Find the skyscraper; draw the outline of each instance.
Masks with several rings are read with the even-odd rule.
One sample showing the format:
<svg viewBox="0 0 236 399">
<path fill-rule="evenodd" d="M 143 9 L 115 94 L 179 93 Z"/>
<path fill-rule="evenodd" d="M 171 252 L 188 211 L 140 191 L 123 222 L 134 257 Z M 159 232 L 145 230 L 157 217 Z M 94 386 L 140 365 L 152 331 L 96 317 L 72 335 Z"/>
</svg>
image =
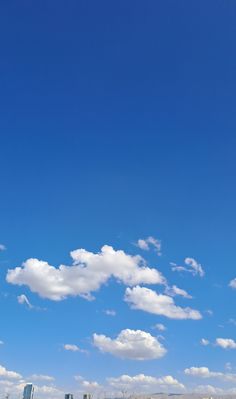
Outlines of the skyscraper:
<svg viewBox="0 0 236 399">
<path fill-rule="evenodd" d="M 69 393 L 67 394 L 65 394 L 65 399 L 73 399 L 73 394 Z"/>
<path fill-rule="evenodd" d="M 25 385 L 23 393 L 23 399 L 33 399 L 34 392 L 34 388 L 32 383 L 29 383 Z"/>
</svg>

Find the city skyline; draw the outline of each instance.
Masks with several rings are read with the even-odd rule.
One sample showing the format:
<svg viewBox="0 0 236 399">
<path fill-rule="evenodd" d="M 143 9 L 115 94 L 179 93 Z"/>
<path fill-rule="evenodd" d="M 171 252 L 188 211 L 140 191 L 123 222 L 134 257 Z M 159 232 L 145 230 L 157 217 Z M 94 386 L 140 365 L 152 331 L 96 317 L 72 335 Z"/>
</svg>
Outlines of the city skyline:
<svg viewBox="0 0 236 399">
<path fill-rule="evenodd" d="M 1 104 L 0 137 L 0 395 L 16 399 L 22 398 L 24 386 L 30 382 L 34 387 L 34 399 L 62 399 L 70 392 L 76 399 L 87 393 L 96 397 L 164 393 L 217 395 L 236 394 L 236 268 L 235 249 L 236 203 L 235 64 L 235 24 L 236 4 L 232 2 L 207 0 L 202 3 L 184 0 L 119 1 L 55 0 L 30 3 L 13 0 L 0 5 L 1 58 L 0 69 Z"/>
</svg>

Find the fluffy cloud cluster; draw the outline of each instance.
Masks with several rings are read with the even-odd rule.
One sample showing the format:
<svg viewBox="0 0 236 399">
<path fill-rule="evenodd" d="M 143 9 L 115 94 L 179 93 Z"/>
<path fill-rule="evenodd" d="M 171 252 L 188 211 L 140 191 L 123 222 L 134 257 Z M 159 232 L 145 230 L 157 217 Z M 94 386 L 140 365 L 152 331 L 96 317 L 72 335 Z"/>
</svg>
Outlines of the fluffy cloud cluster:
<svg viewBox="0 0 236 399">
<path fill-rule="evenodd" d="M 28 381 L 22 377 L 22 375 L 14 371 L 7 370 L 4 366 L 0 366 L 0 389 L 2 394 L 9 395 L 14 398 L 17 398 L 22 395 L 24 387 Z M 55 399 L 61 396 L 65 393 L 50 383 L 54 381 L 54 377 L 46 375 L 40 374 L 34 374 L 29 377 L 30 381 L 40 382 L 44 383 L 43 385 L 34 384 L 35 394 L 36 392 L 37 397 L 41 397 L 46 399 Z M 51 384 L 49 385 L 44 385 L 46 382 Z"/>
<path fill-rule="evenodd" d="M 139 239 L 136 244 L 139 248 L 143 250 L 148 251 L 152 248 L 160 255 L 161 255 L 161 241 L 151 236 L 150 236 L 145 239 Z"/>
<path fill-rule="evenodd" d="M 206 367 L 192 367 L 184 370 L 184 373 L 187 375 L 208 379 L 209 378 L 214 378 L 222 380 L 228 382 L 236 382 L 236 374 L 211 371 Z"/>
<path fill-rule="evenodd" d="M 178 266 L 177 264 L 173 263 L 171 263 L 172 267 L 172 271 L 183 272 L 188 272 L 195 276 L 199 275 L 198 276 L 202 277 L 206 274 L 205 273 L 201 264 L 197 262 L 194 258 L 187 257 L 184 261 L 185 265 L 186 266 Z"/>
<path fill-rule="evenodd" d="M 47 262 L 36 259 L 29 259 L 24 262 L 21 267 L 17 267 L 8 271 L 6 279 L 9 283 L 19 285 L 25 285 L 29 287 L 31 291 L 37 293 L 42 297 L 57 301 L 61 300 L 69 296 L 82 296 L 86 298 L 91 298 L 91 292 L 96 291 L 112 277 L 128 286 L 133 286 L 137 284 L 165 284 L 165 279 L 159 271 L 153 268 L 149 268 L 141 256 L 132 256 L 127 254 L 121 250 L 116 251 L 110 246 L 106 245 L 102 247 L 101 252 L 97 253 L 89 252 L 84 249 L 78 249 L 70 253 L 73 260 L 73 265 L 69 266 L 61 265 L 58 269 L 50 265 Z"/>
<path fill-rule="evenodd" d="M 14 371 L 10 371 L 5 368 L 4 366 L 0 365 L 0 378 L 13 379 L 20 379 L 23 377 L 20 374 Z"/>
<path fill-rule="evenodd" d="M 166 353 L 166 350 L 163 345 L 159 342 L 157 338 L 153 337 L 150 333 L 145 332 L 141 330 L 133 330 L 127 329 L 121 331 L 117 338 L 113 339 L 104 335 L 100 335 L 95 333 L 93 336 L 93 342 L 95 346 L 99 348 L 100 351 L 105 352 L 124 359 L 145 360 L 155 359 L 163 357 Z"/>
<path fill-rule="evenodd" d="M 123 375 L 117 378 L 109 378 L 108 381 L 111 386 L 117 389 L 122 390 L 129 391 L 148 392 L 152 392 L 156 390 L 161 390 L 168 391 L 169 389 L 178 391 L 186 389 L 183 384 L 182 384 L 176 379 L 169 375 L 159 378 L 142 374 L 131 376 L 127 375 Z"/>
<path fill-rule="evenodd" d="M 165 316 L 172 319 L 192 319 L 197 320 L 202 318 L 200 311 L 192 309 L 188 307 L 184 308 L 176 305 L 172 297 L 163 294 L 159 294 L 153 290 L 143 287 L 137 286 L 135 287 L 126 289 L 125 297 L 125 301 L 129 303 L 132 308 L 142 310 L 151 313 L 159 315 Z"/>
</svg>

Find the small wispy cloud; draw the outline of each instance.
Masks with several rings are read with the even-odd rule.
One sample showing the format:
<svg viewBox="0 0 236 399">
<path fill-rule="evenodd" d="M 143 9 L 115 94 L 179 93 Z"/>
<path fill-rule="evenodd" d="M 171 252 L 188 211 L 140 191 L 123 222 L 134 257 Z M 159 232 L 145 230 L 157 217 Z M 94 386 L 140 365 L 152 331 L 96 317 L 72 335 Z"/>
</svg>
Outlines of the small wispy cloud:
<svg viewBox="0 0 236 399">
<path fill-rule="evenodd" d="M 203 346 L 208 346 L 210 343 L 210 341 L 204 338 L 203 337 L 200 341 L 200 344 Z"/>
<path fill-rule="evenodd" d="M 48 309 L 32 305 L 28 298 L 25 294 L 20 294 L 22 295 L 17 296 L 17 300 L 20 305 L 24 305 L 29 309 L 37 311 L 45 311 Z"/>
<path fill-rule="evenodd" d="M 116 316 L 116 311 L 114 310 L 110 310 L 108 309 L 104 311 L 105 314 L 109 316 Z"/>
<path fill-rule="evenodd" d="M 46 375 L 40 374 L 34 374 L 30 376 L 30 380 L 35 381 L 41 381 L 52 382 L 56 379 L 54 377 Z"/>
<path fill-rule="evenodd" d="M 157 255 L 161 255 L 161 242 L 160 240 L 155 238 L 151 236 L 150 236 L 145 239 L 138 239 L 138 241 L 134 244 L 138 247 L 143 250 L 148 251 L 152 248 L 159 254 Z"/>
<path fill-rule="evenodd" d="M 172 271 L 183 272 L 188 272 L 192 274 L 194 276 L 198 276 L 202 277 L 205 275 L 205 271 L 203 269 L 202 265 L 193 258 L 188 257 L 184 259 L 185 266 L 180 265 L 176 265 L 178 264 L 172 262 L 170 263 Z"/>
<path fill-rule="evenodd" d="M 153 327 L 159 331 L 163 331 L 161 332 L 166 331 L 166 329 L 165 325 L 162 324 L 162 323 L 158 323 Z"/>
<path fill-rule="evenodd" d="M 185 290 L 180 288 L 175 285 L 171 286 L 173 287 L 166 287 L 165 292 L 166 294 L 173 297 L 178 296 L 182 296 L 184 298 L 188 299 L 192 299 L 192 296 L 185 291 Z"/>
<path fill-rule="evenodd" d="M 22 305 L 26 305 L 29 309 L 33 309 L 33 305 L 30 302 L 25 294 L 20 294 L 22 295 L 17 296 L 17 299 L 18 303 Z"/>
<path fill-rule="evenodd" d="M 7 249 L 5 245 L 4 244 L 0 244 L 0 252 L 5 251 Z"/>
<path fill-rule="evenodd" d="M 64 344 L 63 347 L 63 349 L 67 351 L 76 352 L 87 353 L 87 351 L 83 349 L 81 349 L 78 345 L 74 344 Z"/>
</svg>

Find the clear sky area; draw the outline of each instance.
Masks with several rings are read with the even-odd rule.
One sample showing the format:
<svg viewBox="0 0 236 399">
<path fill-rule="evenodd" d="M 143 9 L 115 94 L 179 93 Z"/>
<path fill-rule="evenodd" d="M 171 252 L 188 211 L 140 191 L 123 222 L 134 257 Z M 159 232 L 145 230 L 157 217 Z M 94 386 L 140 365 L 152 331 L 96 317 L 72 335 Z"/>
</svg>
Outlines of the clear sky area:
<svg viewBox="0 0 236 399">
<path fill-rule="evenodd" d="M 148 0 L 3 1 L 0 5 L 0 358 L 0 398 L 9 393 L 12 399 L 20 399 L 26 382 L 34 382 L 36 398 L 59 399 L 69 391 L 79 398 L 84 391 L 98 397 L 136 393 L 172 392 L 236 393 L 236 184 L 236 22 L 236 1 Z"/>
</svg>

